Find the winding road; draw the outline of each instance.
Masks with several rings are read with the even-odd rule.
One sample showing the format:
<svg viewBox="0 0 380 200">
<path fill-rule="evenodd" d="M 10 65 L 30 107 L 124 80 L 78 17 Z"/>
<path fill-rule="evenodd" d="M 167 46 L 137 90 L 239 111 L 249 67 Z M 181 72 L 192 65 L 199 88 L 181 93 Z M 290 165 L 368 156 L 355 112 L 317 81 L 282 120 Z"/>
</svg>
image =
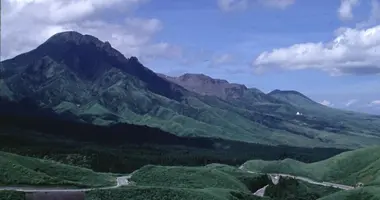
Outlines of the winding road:
<svg viewBox="0 0 380 200">
<path fill-rule="evenodd" d="M 0 187 L 0 191 L 9 191 L 28 192 L 84 192 L 94 190 L 103 190 L 119 188 L 120 187 L 129 185 L 129 183 L 130 183 L 128 179 L 132 176 L 130 175 L 126 176 L 118 177 L 116 179 L 116 185 L 114 186 L 105 187 L 95 188 L 75 189 L 61 188 L 51 188 L 31 187 Z"/>
<path fill-rule="evenodd" d="M 274 185 L 277 185 L 279 181 L 279 177 L 284 177 L 291 178 L 306 182 L 311 184 L 324 186 L 327 187 L 332 187 L 344 190 L 348 190 L 355 189 L 355 187 L 346 185 L 339 184 L 328 182 L 318 182 L 308 178 L 297 176 L 287 174 L 277 173 L 268 173 Z M 255 192 L 254 195 L 258 196 L 263 197 L 266 189 L 269 186 L 267 185 Z M 249 173 L 260 174 L 264 174 L 266 173 L 255 172 L 244 169 L 243 165 L 238 168 Z"/>
<path fill-rule="evenodd" d="M 130 184 L 129 179 L 132 176 L 130 175 L 126 176 L 116 177 L 116 185 L 114 186 L 95 188 L 76 189 L 62 188 L 58 188 L 56 187 L 52 188 L 30 187 L 16 187 L 18 186 L 10 187 L 0 187 L 0 191 L 12 191 L 27 192 L 31 193 L 36 192 L 83 192 L 95 190 L 103 190 L 119 188 L 119 187 L 126 186 Z M 268 173 L 269 177 L 270 177 L 273 184 L 278 185 L 280 177 L 284 177 L 291 178 L 310 183 L 311 184 L 337 188 L 344 190 L 350 190 L 356 187 L 345 185 L 328 182 L 318 182 L 308 178 L 297 176 L 287 174 L 275 173 Z M 266 189 L 269 185 L 267 185 L 253 193 L 253 194 L 257 196 L 263 197 Z M 260 174 L 264 174 L 266 173 L 255 172 L 247 170 L 242 166 L 238 168 L 249 173 Z"/>
</svg>

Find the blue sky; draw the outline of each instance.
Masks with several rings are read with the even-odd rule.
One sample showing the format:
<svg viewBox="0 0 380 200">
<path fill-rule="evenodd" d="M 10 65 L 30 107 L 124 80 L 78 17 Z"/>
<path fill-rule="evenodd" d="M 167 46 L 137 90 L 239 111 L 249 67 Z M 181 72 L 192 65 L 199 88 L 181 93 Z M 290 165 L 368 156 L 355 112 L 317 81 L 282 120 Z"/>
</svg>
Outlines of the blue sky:
<svg viewBox="0 0 380 200">
<path fill-rule="evenodd" d="M 155 71 L 175 76 L 185 73 L 202 73 L 215 78 L 220 78 L 258 88 L 265 92 L 278 89 L 299 91 L 326 105 L 355 110 L 376 112 L 380 113 L 380 67 L 378 63 L 380 56 L 380 8 L 378 0 L 198 0 L 111 0 L 105 1 L 95 0 L 90 3 L 83 0 L 71 1 L 56 0 L 26 1 L 22 3 L 9 0 L 4 1 L 7 12 L 2 20 L 3 26 L 8 28 L 2 35 L 3 40 L 13 41 L 2 45 L 3 59 L 33 48 L 56 32 L 70 29 L 93 35 L 107 41 L 127 56 L 137 55 L 145 65 Z M 34 33 L 35 37 L 22 35 L 23 27 Z M 37 15 L 33 10 L 48 8 L 49 12 Z M 14 25 L 17 20 L 25 24 Z"/>
<path fill-rule="evenodd" d="M 344 104 L 353 99 L 360 99 L 365 104 L 370 102 L 374 99 L 380 99 L 379 74 L 359 75 L 352 74 L 337 76 L 332 76 L 328 73 L 313 69 L 295 70 L 280 70 L 258 74 L 254 73 L 250 64 L 254 58 L 264 51 L 269 51 L 273 49 L 290 46 L 294 44 L 310 42 L 328 42 L 334 38 L 334 31 L 344 26 L 349 27 L 356 27 L 356 24 L 366 20 L 371 7 L 371 1 L 363 1 L 355 9 L 355 18 L 348 21 L 342 21 L 338 16 L 337 11 L 340 6 L 341 2 L 328 0 L 315 1 L 311 0 L 298 1 L 284 9 L 279 9 L 257 5 L 242 11 L 241 10 L 228 12 L 221 11 L 213 1 L 191 1 L 175 1 L 166 0 L 153 2 L 142 8 L 139 13 L 145 17 L 150 16 L 160 19 L 166 27 L 157 36 L 156 40 L 169 41 L 180 46 L 189 51 L 200 51 L 204 49 L 208 50 L 210 54 L 231 54 L 236 60 L 221 66 L 210 66 L 210 63 L 201 61 L 187 66 L 171 62 L 153 62 L 148 64 L 156 71 L 173 75 L 179 75 L 186 72 L 207 74 L 213 77 L 226 79 L 232 82 L 243 83 L 250 87 L 256 87 L 266 92 L 275 89 L 296 90 L 306 94 L 318 101 L 326 100 L 337 106 L 344 106 L 338 104 Z M 206 60 L 213 56 L 207 55 Z"/>
</svg>

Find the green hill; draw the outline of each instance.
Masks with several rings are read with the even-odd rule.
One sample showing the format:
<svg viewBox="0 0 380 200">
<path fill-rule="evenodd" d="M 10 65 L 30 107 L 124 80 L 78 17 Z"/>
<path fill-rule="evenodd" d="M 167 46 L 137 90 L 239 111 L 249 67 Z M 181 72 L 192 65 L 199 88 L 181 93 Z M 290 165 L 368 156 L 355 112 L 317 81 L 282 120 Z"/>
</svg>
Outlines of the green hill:
<svg viewBox="0 0 380 200">
<path fill-rule="evenodd" d="M 366 148 L 345 152 L 326 160 L 308 164 L 289 159 L 278 161 L 267 161 L 257 160 L 249 161 L 243 164 L 244 168 L 249 170 L 270 173 L 283 173 L 306 177 L 316 180 L 323 181 L 330 181 L 336 183 L 341 183 L 350 185 L 354 185 L 360 182 L 366 185 L 380 185 L 380 147 L 369 147 Z"/>
<path fill-rule="evenodd" d="M 211 188 L 220 188 L 240 191 L 245 192 L 250 192 L 246 185 L 241 182 L 235 177 L 231 175 L 220 170 L 215 169 L 206 167 L 175 167 L 157 166 L 149 165 L 144 167 L 133 173 L 131 180 L 142 186 L 165 187 L 188 188 L 198 189 Z"/>
<path fill-rule="evenodd" d="M 110 175 L 95 172 L 91 170 L 62 164 L 50 161 L 21 156 L 4 152 L 0 152 L 0 164 L 1 168 L 0 173 L 0 185 L 9 186 L 25 185 L 48 186 L 65 186 L 88 187 L 93 187 L 112 186 L 116 184 L 116 178 Z"/>
<path fill-rule="evenodd" d="M 103 200 L 111 198 L 115 200 L 122 199 L 141 200 L 145 199 L 180 200 L 231 200 L 254 200 L 262 198 L 253 196 L 251 192 L 263 187 L 271 181 L 264 175 L 254 175 L 243 171 L 237 168 L 231 166 L 219 164 L 212 164 L 203 167 L 161 166 L 148 165 L 132 173 L 131 181 L 133 181 L 133 186 L 124 187 L 120 189 L 104 191 L 91 191 L 86 193 L 86 199 L 91 200 L 99 199 Z"/>
<path fill-rule="evenodd" d="M 367 187 L 359 188 L 354 190 L 346 191 L 341 191 L 324 197 L 317 200 L 379 200 L 380 198 L 380 187 L 370 186 L 372 187 Z"/>
<path fill-rule="evenodd" d="M 103 190 L 91 191 L 86 193 L 86 200 L 110 200 L 108 199 L 117 200 L 182 200 L 271 200 L 267 198 L 262 198 L 251 195 L 253 194 L 239 192 L 223 189 L 212 188 L 204 189 L 173 188 L 161 187 L 150 187 L 134 186 L 126 188 L 110 190 Z"/>
</svg>

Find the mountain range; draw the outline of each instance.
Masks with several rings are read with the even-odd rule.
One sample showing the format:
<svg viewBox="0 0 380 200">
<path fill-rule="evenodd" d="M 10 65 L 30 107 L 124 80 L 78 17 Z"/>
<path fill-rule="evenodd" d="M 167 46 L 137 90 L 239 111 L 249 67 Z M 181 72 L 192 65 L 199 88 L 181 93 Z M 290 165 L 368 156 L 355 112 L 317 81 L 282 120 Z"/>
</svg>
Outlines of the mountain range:
<svg viewBox="0 0 380 200">
<path fill-rule="evenodd" d="M 276 90 L 267 94 L 255 88 L 248 88 L 244 85 L 231 83 L 225 80 L 214 79 L 202 74 L 187 74 L 177 77 L 172 77 L 156 73 L 146 67 L 135 57 L 127 58 L 112 47 L 110 43 L 101 41 L 94 36 L 86 35 L 73 31 L 57 33 L 35 49 L 1 62 L 2 70 L 0 74 L 0 96 L 10 101 L 19 102 L 26 98 L 34 101 L 42 108 L 48 108 L 59 114 L 75 115 L 77 121 L 106 126 L 125 123 L 155 127 L 179 136 L 194 137 L 209 137 L 272 145 L 287 145 L 305 147 L 325 147 L 356 148 L 380 143 L 380 117 L 371 115 L 340 110 L 324 106 L 296 91 L 284 91 Z"/>
</svg>

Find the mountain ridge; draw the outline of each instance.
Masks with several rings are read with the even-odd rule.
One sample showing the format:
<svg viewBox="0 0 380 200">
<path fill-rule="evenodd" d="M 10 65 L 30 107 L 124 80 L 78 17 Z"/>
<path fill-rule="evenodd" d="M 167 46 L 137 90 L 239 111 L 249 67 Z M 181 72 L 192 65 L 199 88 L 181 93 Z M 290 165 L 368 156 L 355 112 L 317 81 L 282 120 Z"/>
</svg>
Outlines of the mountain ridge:
<svg viewBox="0 0 380 200">
<path fill-rule="evenodd" d="M 157 74 L 143 65 L 136 57 L 127 58 L 110 45 L 92 36 L 84 35 L 77 32 L 63 32 L 55 35 L 33 50 L 10 59 L 1 62 L 5 70 L 3 78 L 0 82 L 0 94 L 10 99 L 17 100 L 27 97 L 33 99 L 42 107 L 50 108 L 59 113 L 64 112 L 69 112 L 90 123 L 105 125 L 124 123 L 130 123 L 155 127 L 179 136 L 195 136 L 230 139 L 247 142 L 276 145 L 313 146 L 327 147 L 336 146 L 344 148 L 354 148 L 365 145 L 370 145 L 380 140 L 379 129 L 380 120 L 373 118 L 370 126 L 366 120 L 371 116 L 355 114 L 351 116 L 344 112 L 325 108 L 317 112 L 311 103 L 293 95 L 290 100 L 285 101 L 282 97 L 265 94 L 260 90 L 199 74 L 186 74 L 179 79 L 171 80 L 170 77 Z M 303 112 L 304 116 L 297 116 L 296 112 Z M 342 123 L 338 124 L 333 122 L 339 119 Z M 203 94 L 200 89 L 208 88 Z M 193 84 L 197 87 L 189 89 Z"/>
</svg>

